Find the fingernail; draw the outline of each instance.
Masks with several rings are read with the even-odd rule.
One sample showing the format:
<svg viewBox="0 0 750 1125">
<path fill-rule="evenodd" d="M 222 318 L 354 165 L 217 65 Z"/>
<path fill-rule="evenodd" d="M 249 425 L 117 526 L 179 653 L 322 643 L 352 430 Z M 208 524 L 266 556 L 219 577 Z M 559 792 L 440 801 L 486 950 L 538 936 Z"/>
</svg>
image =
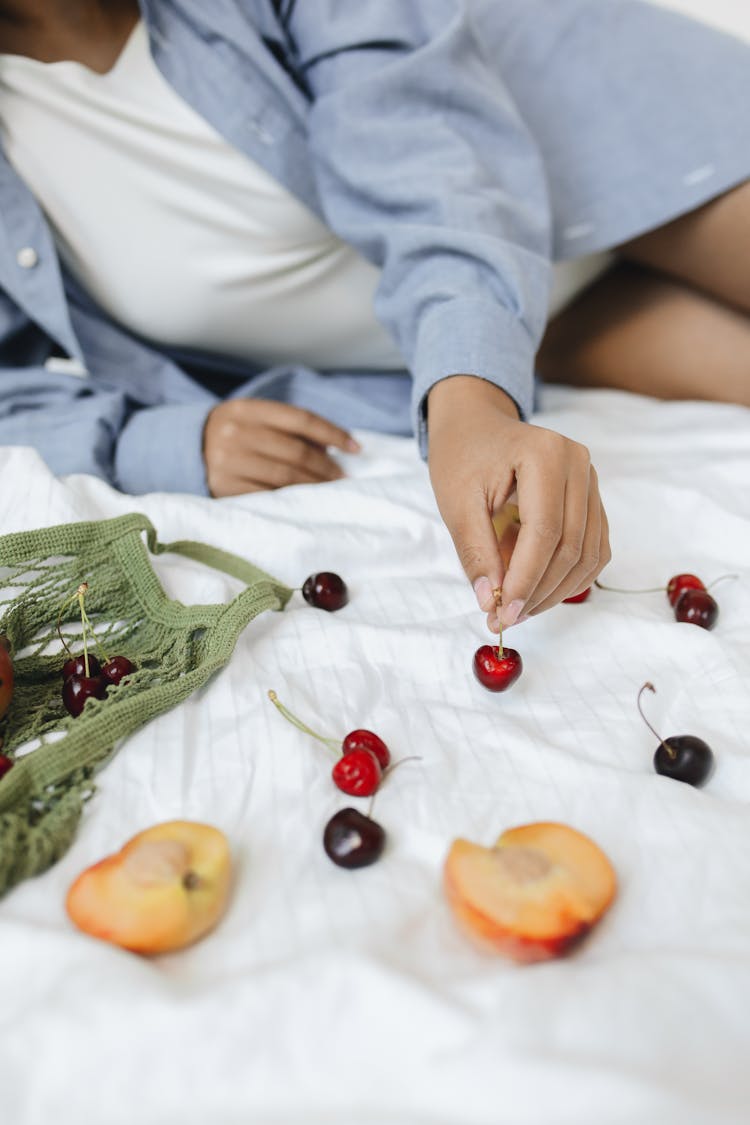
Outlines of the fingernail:
<svg viewBox="0 0 750 1125">
<path fill-rule="evenodd" d="M 530 615 L 522 615 L 514 622 L 514 626 L 517 626 L 529 620 Z M 508 624 L 504 627 L 509 628 L 513 627 L 512 625 Z"/>
<path fill-rule="evenodd" d="M 353 438 L 349 437 L 345 443 L 345 447 L 347 452 L 356 453 L 361 451 L 361 445 Z"/>
<path fill-rule="evenodd" d="M 523 599 L 515 599 L 501 609 L 501 620 L 504 627 L 510 627 L 517 623 L 524 605 Z"/>
<path fill-rule="evenodd" d="M 492 613 L 488 615 L 487 621 L 487 625 L 490 632 L 499 633 L 500 631 L 500 624 L 499 619 L 496 613 Z"/>
<path fill-rule="evenodd" d="M 493 595 L 492 586 L 488 578 L 483 576 L 476 580 L 473 587 L 479 607 L 486 612 L 490 611 L 495 605 L 495 600 Z"/>
</svg>

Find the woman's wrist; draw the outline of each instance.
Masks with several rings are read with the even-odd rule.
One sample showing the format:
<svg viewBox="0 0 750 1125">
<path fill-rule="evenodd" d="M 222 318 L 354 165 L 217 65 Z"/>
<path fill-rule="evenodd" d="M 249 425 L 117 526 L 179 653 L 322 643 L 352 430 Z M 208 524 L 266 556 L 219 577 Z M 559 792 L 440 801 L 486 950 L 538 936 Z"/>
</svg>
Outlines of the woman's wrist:
<svg viewBox="0 0 750 1125">
<path fill-rule="evenodd" d="M 495 384 L 479 376 L 468 374 L 457 374 L 442 379 L 431 387 L 427 397 L 427 407 L 428 423 L 450 415 L 458 408 L 485 402 L 493 408 L 507 415 L 512 420 L 517 421 L 521 418 L 518 406 L 508 394 Z"/>
</svg>

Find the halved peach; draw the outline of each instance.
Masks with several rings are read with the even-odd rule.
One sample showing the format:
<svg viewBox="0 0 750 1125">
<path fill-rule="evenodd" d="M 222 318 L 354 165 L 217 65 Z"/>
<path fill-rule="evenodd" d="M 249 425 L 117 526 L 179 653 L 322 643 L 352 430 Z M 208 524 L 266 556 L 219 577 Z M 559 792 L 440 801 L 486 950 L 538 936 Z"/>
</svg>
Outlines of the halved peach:
<svg viewBox="0 0 750 1125">
<path fill-rule="evenodd" d="M 212 826 L 188 821 L 172 821 L 156 825 L 136 835 L 118 852 L 89 867 L 74 882 L 67 895 L 66 908 L 71 919 L 83 932 L 141 954 L 157 954 L 179 949 L 198 940 L 216 925 L 226 909 L 230 891 L 231 861 L 228 843 L 223 833 Z"/>
<path fill-rule="evenodd" d="M 444 866 L 444 883 L 448 901 L 460 925 L 479 945 L 523 963 L 560 957 L 577 945 L 611 905 L 616 893 L 616 875 L 608 859 L 592 839 L 563 824 L 544 822 L 515 827 L 503 833 L 492 848 L 459 839 L 453 841 Z"/>
</svg>

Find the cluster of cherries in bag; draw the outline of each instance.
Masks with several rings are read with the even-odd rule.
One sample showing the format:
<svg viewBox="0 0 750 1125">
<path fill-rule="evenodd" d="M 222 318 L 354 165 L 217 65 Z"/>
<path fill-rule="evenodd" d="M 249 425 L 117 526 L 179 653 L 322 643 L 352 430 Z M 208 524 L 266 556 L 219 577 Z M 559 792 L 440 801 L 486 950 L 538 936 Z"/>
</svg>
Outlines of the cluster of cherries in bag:
<svg viewBox="0 0 750 1125">
<path fill-rule="evenodd" d="M 135 665 L 124 655 L 108 657 L 104 651 L 85 610 L 84 601 L 89 584 L 84 582 L 64 604 L 59 615 L 57 625 L 58 633 L 68 658 L 62 666 L 63 685 L 62 690 L 62 699 L 65 709 L 74 717 L 80 716 L 88 698 L 105 699 L 109 688 L 120 684 L 126 677 L 135 671 Z M 83 639 L 83 652 L 77 656 L 72 653 L 62 635 L 60 624 L 64 611 L 72 600 L 78 600 L 81 616 Z M 93 638 L 101 656 L 101 660 L 88 651 L 88 634 Z"/>
</svg>

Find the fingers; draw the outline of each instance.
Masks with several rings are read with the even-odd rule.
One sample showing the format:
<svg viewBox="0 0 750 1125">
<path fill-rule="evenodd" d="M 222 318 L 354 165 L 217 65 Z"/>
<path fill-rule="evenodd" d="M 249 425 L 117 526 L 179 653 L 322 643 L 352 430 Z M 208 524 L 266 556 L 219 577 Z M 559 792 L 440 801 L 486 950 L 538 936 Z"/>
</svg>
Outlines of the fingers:
<svg viewBox="0 0 750 1125">
<path fill-rule="evenodd" d="M 480 608 L 489 613 L 495 611 L 505 573 L 497 535 L 492 521 L 491 506 L 486 493 L 481 490 L 476 490 L 465 497 L 466 503 L 454 514 L 449 515 L 446 521 L 452 536 L 459 560 L 473 588 Z"/>
<path fill-rule="evenodd" d="M 608 526 L 599 492 L 597 476 L 585 447 L 546 431 L 536 457 L 517 471 L 521 528 L 504 584 L 500 620 L 505 627 L 515 623 L 519 615 L 537 614 L 590 585 L 609 560 Z"/>
<path fill-rule="evenodd" d="M 295 435 L 323 447 L 330 446 L 345 452 L 356 452 L 360 449 L 359 445 L 346 430 L 310 411 L 287 404 L 268 400 L 246 400 L 235 400 L 238 411 L 238 419 L 252 418 L 253 423 Z"/>
<path fill-rule="evenodd" d="M 344 474 L 340 466 L 327 452 L 326 444 L 352 452 L 360 448 L 347 432 L 310 412 L 286 404 L 260 400 L 230 400 L 214 408 L 209 415 L 204 431 L 204 456 L 209 490 L 213 496 L 227 496 L 303 483 L 319 483 L 340 479 Z"/>
</svg>

